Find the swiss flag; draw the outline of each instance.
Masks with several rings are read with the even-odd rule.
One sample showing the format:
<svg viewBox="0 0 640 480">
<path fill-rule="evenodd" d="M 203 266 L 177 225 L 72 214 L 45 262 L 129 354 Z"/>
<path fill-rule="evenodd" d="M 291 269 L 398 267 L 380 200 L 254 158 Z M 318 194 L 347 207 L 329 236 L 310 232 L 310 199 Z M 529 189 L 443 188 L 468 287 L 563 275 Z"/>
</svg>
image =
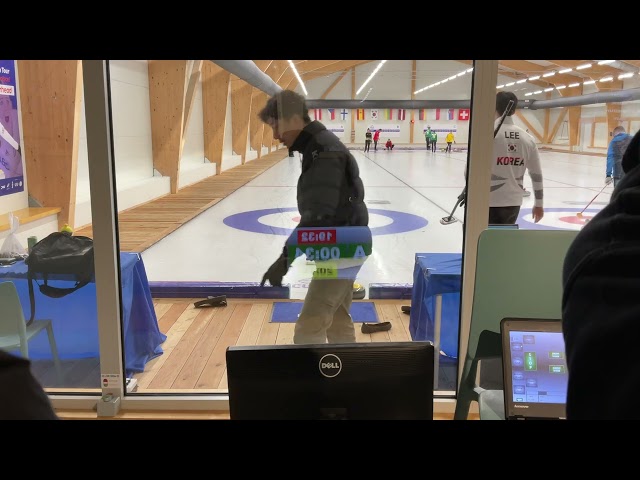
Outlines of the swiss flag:
<svg viewBox="0 0 640 480">
<path fill-rule="evenodd" d="M 468 109 L 459 109 L 458 114 L 458 120 L 463 121 L 468 121 L 470 117 L 470 110 Z"/>
</svg>

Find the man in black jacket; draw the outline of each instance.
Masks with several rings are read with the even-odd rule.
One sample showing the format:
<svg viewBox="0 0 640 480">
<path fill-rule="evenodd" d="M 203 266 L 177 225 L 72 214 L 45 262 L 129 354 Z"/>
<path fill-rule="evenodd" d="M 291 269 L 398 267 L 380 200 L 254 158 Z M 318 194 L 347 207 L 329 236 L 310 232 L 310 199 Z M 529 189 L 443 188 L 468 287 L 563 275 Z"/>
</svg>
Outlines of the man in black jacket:
<svg viewBox="0 0 640 480">
<path fill-rule="evenodd" d="M 640 419 L 640 412 L 636 404 L 640 394 L 640 299 L 640 278 L 638 274 L 640 263 L 640 133 L 632 139 L 622 159 L 622 165 L 625 175 L 618 183 L 607 206 L 591 219 L 578 234 L 568 250 L 564 263 L 562 312 L 564 337 L 569 377 L 567 397 L 567 419 Z"/>
<path fill-rule="evenodd" d="M 310 119 L 304 97 L 290 90 L 284 90 L 272 96 L 257 116 L 272 128 L 274 139 L 279 140 L 292 151 L 300 151 L 302 159 L 302 169 L 297 186 L 297 202 L 301 219 L 297 228 L 320 227 L 368 226 L 369 216 L 364 200 L 364 187 L 356 160 L 343 143 L 321 123 Z M 310 283 L 304 304 L 295 326 L 293 342 L 297 344 L 322 343 L 344 343 L 355 342 L 355 331 L 352 319 L 349 313 L 352 301 L 354 280 L 359 267 L 350 269 L 349 274 L 329 279 L 313 278 Z M 281 255 L 263 276 L 262 285 L 268 280 L 271 285 L 279 287 L 292 261 L 285 246 Z M 297 234 L 295 229 L 290 238 Z"/>
</svg>

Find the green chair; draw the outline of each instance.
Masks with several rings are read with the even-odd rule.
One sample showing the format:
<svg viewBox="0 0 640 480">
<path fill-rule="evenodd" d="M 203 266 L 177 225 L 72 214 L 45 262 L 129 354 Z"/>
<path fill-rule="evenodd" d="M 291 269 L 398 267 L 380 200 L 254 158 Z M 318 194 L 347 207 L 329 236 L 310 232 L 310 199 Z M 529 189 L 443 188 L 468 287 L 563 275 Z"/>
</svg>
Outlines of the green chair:
<svg viewBox="0 0 640 480">
<path fill-rule="evenodd" d="M 567 230 L 535 230 L 487 229 L 481 233 L 478 243 L 474 292 L 468 346 L 458 391 L 454 419 L 466 421 L 472 401 L 478 402 L 480 419 L 504 419 L 503 390 L 482 388 L 482 378 L 477 382 L 478 362 L 489 359 L 501 360 L 500 321 L 506 317 L 561 319 L 562 271 L 565 254 L 579 231 Z"/>
<path fill-rule="evenodd" d="M 60 382 L 64 381 L 58 352 L 52 327 L 51 320 L 37 319 L 27 326 L 24 316 L 19 296 L 15 286 L 12 281 L 0 282 L 0 349 L 8 351 L 19 349 L 24 358 L 29 358 L 29 341 L 43 330 L 47 331 L 48 338 L 57 375 Z"/>
</svg>

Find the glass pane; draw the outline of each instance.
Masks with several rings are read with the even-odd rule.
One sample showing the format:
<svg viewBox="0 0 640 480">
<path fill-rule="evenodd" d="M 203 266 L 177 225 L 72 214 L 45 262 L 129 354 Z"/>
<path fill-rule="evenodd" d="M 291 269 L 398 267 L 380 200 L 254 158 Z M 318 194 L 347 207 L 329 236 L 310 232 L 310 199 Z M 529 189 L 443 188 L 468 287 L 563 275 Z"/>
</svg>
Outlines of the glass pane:
<svg viewBox="0 0 640 480">
<path fill-rule="evenodd" d="M 504 60 L 500 62 L 497 91 L 513 92 L 517 95 L 519 108 L 513 116 L 513 122 L 532 136 L 539 150 L 542 180 L 538 187 L 545 197 L 537 202 L 544 207 L 544 216 L 537 223 L 531 214 L 536 202 L 535 186 L 529 173 L 524 175 L 524 187 L 527 191 L 517 218 L 518 226 L 523 229 L 549 229 L 578 230 L 608 203 L 615 185 L 623 173 L 619 163 L 627 142 L 637 131 L 640 124 L 638 104 L 633 91 L 640 85 L 638 74 L 639 62 L 632 60 Z"/>
<path fill-rule="evenodd" d="M 67 261 L 55 261 L 61 242 L 73 248 L 84 241 L 68 234 L 75 232 L 86 222 L 81 217 L 90 200 L 86 164 L 86 140 L 82 97 L 81 62 L 75 60 L 53 61 L 1 60 L 0 65 L 0 119 L 2 134 L 0 142 L 0 242 L 3 256 L 19 256 L 17 263 L 0 266 L 0 282 L 11 282 L 16 288 L 5 290 L 0 311 L 0 347 L 31 359 L 33 374 L 48 391 L 100 391 L 100 371 L 95 284 L 92 278 L 93 263 L 90 254 L 73 266 Z M 34 274 L 32 296 L 29 289 L 28 271 Z M 15 231 L 11 228 L 11 214 L 16 218 Z M 78 284 L 84 274 L 89 281 Z M 50 268 L 43 264 L 47 261 L 54 261 Z M 58 247 L 50 249 L 52 239 Z M 46 281 L 42 271 L 48 271 Z"/>
<path fill-rule="evenodd" d="M 491 165 L 489 224 L 518 228 L 522 230 L 580 230 L 609 202 L 615 186 L 625 173 L 620 164 L 627 145 L 640 126 L 637 88 L 640 84 L 638 74 L 640 62 L 633 60 L 500 60 L 496 90 L 496 124 L 501 113 L 505 112 L 507 99 L 512 98 L 517 104 L 515 111 L 507 115 L 496 137 Z M 479 385 L 486 389 L 502 389 L 503 376 L 500 360 L 482 360 Z M 535 279 L 538 273 L 524 268 L 522 274 Z M 520 309 L 524 313 L 528 307 L 521 304 Z M 552 295 L 541 290 L 538 295 Z M 555 252 L 548 252 L 547 257 L 553 256 Z"/>
<path fill-rule="evenodd" d="M 318 266 L 305 252 L 290 265 L 281 286 L 259 286 L 265 273 L 281 253 L 287 237 L 301 219 L 296 197 L 301 168 L 301 152 L 289 152 L 284 139 L 272 133 L 283 125 L 263 123 L 258 116 L 269 95 L 212 61 L 109 61 L 119 233 L 122 266 L 125 364 L 137 392 L 227 392 L 225 354 L 228 345 L 292 344 L 296 319 Z M 381 61 L 293 61 L 304 84 L 310 120 L 322 123 L 349 149 L 360 170 L 374 249 L 361 267 L 350 290 L 356 342 L 434 340 L 439 351 L 436 390 L 439 394 L 454 394 L 457 365 L 460 275 L 464 207 L 454 208 L 463 189 L 467 153 L 472 61 L 387 60 L 359 92 Z M 284 89 L 305 93 L 288 60 L 250 62 Z M 390 329 L 363 331 L 362 325 L 390 322 Z M 363 150 L 366 130 L 373 132 L 369 150 Z M 196 308 L 195 303 L 214 296 L 204 308 Z M 404 314 L 403 307 L 413 304 L 418 308 Z M 81 232 L 91 234 L 88 225 Z"/>
</svg>

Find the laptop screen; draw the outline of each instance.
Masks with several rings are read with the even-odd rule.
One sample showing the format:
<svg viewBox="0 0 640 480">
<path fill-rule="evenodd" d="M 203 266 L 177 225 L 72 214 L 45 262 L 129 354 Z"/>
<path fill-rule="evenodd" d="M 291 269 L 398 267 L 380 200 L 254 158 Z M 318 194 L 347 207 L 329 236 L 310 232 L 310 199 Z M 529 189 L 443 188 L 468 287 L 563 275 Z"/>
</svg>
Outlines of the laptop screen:
<svg viewBox="0 0 640 480">
<path fill-rule="evenodd" d="M 568 375 L 565 355 L 564 340 L 561 328 L 561 320 L 524 319 L 504 318 L 501 323 L 503 368 L 505 400 L 505 418 L 510 419 L 544 418 L 555 419 L 565 418 Z"/>
</svg>

